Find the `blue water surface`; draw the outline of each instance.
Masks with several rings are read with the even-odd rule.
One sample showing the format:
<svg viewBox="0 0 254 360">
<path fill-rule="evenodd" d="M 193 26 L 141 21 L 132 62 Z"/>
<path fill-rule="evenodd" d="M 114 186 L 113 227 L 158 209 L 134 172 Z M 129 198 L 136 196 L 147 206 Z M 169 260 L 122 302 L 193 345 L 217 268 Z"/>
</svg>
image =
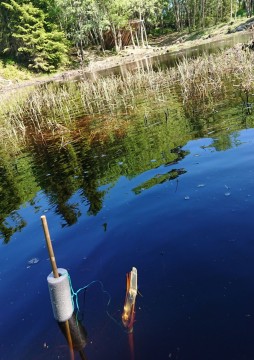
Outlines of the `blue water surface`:
<svg viewBox="0 0 254 360">
<path fill-rule="evenodd" d="M 143 172 L 131 177 L 122 175 L 115 182 L 100 185 L 98 190 L 105 191 L 102 209 L 94 216 L 88 215 L 89 204 L 81 200 L 81 190 L 75 191 L 69 201 L 78 204 L 82 214 L 76 223 L 70 227 L 62 226 L 62 218 L 43 189 L 38 192 L 34 200 L 39 209 L 36 213 L 32 204 L 28 203 L 16 210 L 27 223 L 21 232 L 16 232 L 8 244 L 2 244 L 0 248 L 0 303 L 1 307 L 0 326 L 0 360 L 15 359 L 23 360 L 36 359 L 70 359 L 67 344 L 53 317 L 46 279 L 51 270 L 40 219 L 40 215 L 46 215 L 57 260 L 58 266 L 68 269 L 75 290 L 99 279 L 110 296 L 103 292 L 99 284 L 94 284 L 79 296 L 82 321 L 88 333 L 87 345 L 85 351 L 87 358 L 95 360 L 159 359 L 198 360 L 204 359 L 253 360 L 254 356 L 253 334 L 254 330 L 254 223 L 253 219 L 254 197 L 254 130 L 248 129 L 231 134 L 232 145 L 225 150 L 216 150 L 216 138 L 200 138 L 189 141 L 183 148 L 187 156 L 173 164 L 162 164 L 156 159 L 150 158 L 152 166 Z M 125 295 L 125 275 L 134 265 L 138 271 L 139 294 L 136 303 L 136 318 L 133 335 L 128 335 L 121 324 L 121 316 Z M 141 187 L 150 179 L 167 174 L 173 169 L 185 169 L 177 178 L 153 185 Z M 40 260 L 34 264 L 28 264 L 33 257 Z M 137 193 L 133 190 L 139 186 L 143 189 Z"/>
</svg>

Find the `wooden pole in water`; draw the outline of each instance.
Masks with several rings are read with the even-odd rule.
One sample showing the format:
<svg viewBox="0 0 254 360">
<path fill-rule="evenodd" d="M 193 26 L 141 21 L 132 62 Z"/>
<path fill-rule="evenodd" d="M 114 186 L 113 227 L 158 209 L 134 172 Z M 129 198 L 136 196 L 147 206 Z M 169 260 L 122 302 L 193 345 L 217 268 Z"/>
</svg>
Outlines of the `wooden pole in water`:
<svg viewBox="0 0 254 360">
<path fill-rule="evenodd" d="M 85 354 L 84 350 L 80 350 L 82 351 L 79 351 L 80 357 L 82 360 L 87 360 L 87 358 Z"/>
<path fill-rule="evenodd" d="M 56 260 L 55 258 L 51 240 L 47 223 L 47 220 L 45 215 L 44 214 L 41 218 L 43 228 L 47 246 L 50 258 L 50 260 L 54 277 L 57 278 L 59 277 L 58 271 L 57 269 Z"/>
<path fill-rule="evenodd" d="M 49 232 L 46 216 L 44 214 L 41 218 L 43 228 L 46 241 L 51 263 L 53 274 L 55 278 L 59 278 L 59 274 L 57 268 L 56 260 L 54 254 L 53 248 Z M 74 360 L 74 356 L 73 345 L 70 330 L 69 324 L 68 320 L 64 321 L 67 338 L 68 344 L 69 345 L 70 353 L 71 360 Z"/>
</svg>

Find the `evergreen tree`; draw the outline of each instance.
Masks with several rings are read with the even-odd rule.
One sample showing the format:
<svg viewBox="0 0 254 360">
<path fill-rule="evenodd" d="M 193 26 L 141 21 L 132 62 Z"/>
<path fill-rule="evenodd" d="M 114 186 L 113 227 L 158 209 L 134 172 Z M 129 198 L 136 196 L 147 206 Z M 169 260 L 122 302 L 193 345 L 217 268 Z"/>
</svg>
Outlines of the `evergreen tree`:
<svg viewBox="0 0 254 360">
<path fill-rule="evenodd" d="M 3 8 L 8 19 L 8 24 L 5 24 L 8 35 L 8 41 L 5 41 L 6 47 L 1 50 L 5 53 L 8 53 L 22 63 L 27 64 L 30 69 L 48 72 L 53 71 L 67 62 L 67 44 L 63 33 L 53 24 L 49 24 L 46 20 L 46 16 L 42 9 L 37 8 L 31 3 L 23 3 L 19 4 L 16 0 L 11 0 L 8 2 L 2 2 L 1 7 Z"/>
</svg>

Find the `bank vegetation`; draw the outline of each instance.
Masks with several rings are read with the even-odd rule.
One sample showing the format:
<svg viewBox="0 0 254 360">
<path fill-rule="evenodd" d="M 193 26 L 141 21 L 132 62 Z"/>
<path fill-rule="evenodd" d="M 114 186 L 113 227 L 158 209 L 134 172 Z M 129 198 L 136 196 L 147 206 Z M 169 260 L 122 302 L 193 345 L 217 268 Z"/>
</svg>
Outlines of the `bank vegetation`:
<svg viewBox="0 0 254 360">
<path fill-rule="evenodd" d="M 173 99 L 183 108 L 187 117 L 194 113 L 208 113 L 215 110 L 216 102 L 224 99 L 227 95 L 227 88 L 232 88 L 236 93 L 241 95 L 243 101 L 249 103 L 249 99 L 254 90 L 254 71 L 253 66 L 254 52 L 249 50 L 243 51 L 240 45 L 236 47 L 217 54 L 203 56 L 196 59 L 183 59 L 176 67 L 165 70 L 159 69 L 140 69 L 134 73 L 127 72 L 124 76 L 115 76 L 93 79 L 95 80 L 81 79 L 77 81 L 45 84 L 40 86 L 27 88 L 16 93 L 15 97 L 2 94 L 0 116 L 0 142 L 5 145 L 8 138 L 11 144 L 25 142 L 32 137 L 45 138 L 67 134 L 77 134 L 82 128 L 92 132 L 98 127 L 103 131 L 107 128 L 113 128 L 117 131 L 124 128 L 133 115 L 138 114 L 146 121 L 147 112 L 151 108 L 165 111 L 165 121 L 169 121 L 171 116 L 170 103 Z"/>
<path fill-rule="evenodd" d="M 0 2 L 0 58 L 6 66 L 12 61 L 34 72 L 41 73 L 48 73 L 53 72 L 60 68 L 72 66 L 84 66 L 87 61 L 87 49 L 94 48 L 103 53 L 107 50 L 120 51 L 125 45 L 140 46 L 147 46 L 149 36 L 155 36 L 175 31 L 179 32 L 184 31 L 189 33 L 202 32 L 207 27 L 217 25 L 223 22 L 232 25 L 236 19 L 244 16 L 251 17 L 254 9 L 254 2 L 250 0 L 184 0 L 69 0 L 6 0 Z"/>
</svg>

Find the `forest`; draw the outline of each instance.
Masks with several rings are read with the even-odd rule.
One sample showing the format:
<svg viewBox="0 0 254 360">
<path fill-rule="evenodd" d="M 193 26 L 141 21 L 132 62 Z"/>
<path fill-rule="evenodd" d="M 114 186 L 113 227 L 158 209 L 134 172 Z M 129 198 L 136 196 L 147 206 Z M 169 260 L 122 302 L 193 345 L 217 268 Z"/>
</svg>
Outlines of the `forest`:
<svg viewBox="0 0 254 360">
<path fill-rule="evenodd" d="M 52 72 L 63 66 L 68 66 L 75 57 L 77 64 L 83 64 L 86 60 L 85 50 L 92 46 L 96 46 L 100 51 L 104 51 L 106 47 L 105 40 L 106 35 L 110 33 L 112 37 L 115 51 L 120 51 L 122 46 L 121 35 L 124 28 L 132 32 L 132 27 L 135 22 L 141 24 L 140 28 L 142 41 L 141 45 L 144 45 L 144 38 L 150 34 L 155 36 L 171 31 L 181 31 L 185 30 L 190 32 L 227 21 L 232 23 L 237 16 L 251 16 L 254 9 L 254 0 L 109 0 L 6 0 L 0 2 L 0 58 L 7 62 L 11 60 L 36 72 Z"/>
</svg>

